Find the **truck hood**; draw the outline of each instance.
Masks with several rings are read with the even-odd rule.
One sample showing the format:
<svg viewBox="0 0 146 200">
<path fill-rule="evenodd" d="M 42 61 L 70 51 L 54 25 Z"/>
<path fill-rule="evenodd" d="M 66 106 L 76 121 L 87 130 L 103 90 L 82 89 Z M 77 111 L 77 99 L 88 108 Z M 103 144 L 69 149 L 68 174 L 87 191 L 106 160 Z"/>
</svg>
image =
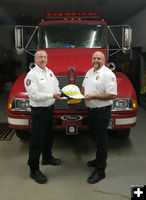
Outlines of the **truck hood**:
<svg viewBox="0 0 146 200">
<path fill-rule="evenodd" d="M 28 98 L 28 96 L 25 89 L 24 82 L 25 77 L 27 73 L 24 73 L 22 74 L 18 77 L 14 83 L 9 95 L 9 98 Z"/>
<path fill-rule="evenodd" d="M 125 74 L 124 74 L 120 72 L 115 72 L 116 78 L 117 78 L 117 82 L 118 88 L 117 86 L 118 93 L 117 98 L 131 98 L 131 97 L 136 99 L 136 95 L 133 86 L 130 81 Z M 25 89 L 24 82 L 25 77 L 27 73 L 24 73 L 18 77 L 13 85 L 13 86 L 9 95 L 9 98 L 28 98 L 28 96 Z M 84 71 L 84 75 L 86 73 L 85 69 Z M 67 75 L 66 71 L 65 74 L 62 75 Z M 54 68 L 53 71 L 55 71 Z M 56 72 L 55 73 L 56 75 Z M 61 76 L 61 73 L 60 74 Z"/>
<path fill-rule="evenodd" d="M 136 96 L 135 91 L 132 84 L 128 78 L 124 73 L 119 72 L 115 72 L 115 73 L 117 80 L 117 94 L 118 92 L 117 98 L 135 98 L 136 100 Z"/>
<path fill-rule="evenodd" d="M 55 71 L 55 75 L 63 75 L 67 72 L 69 67 L 75 67 L 75 72 L 79 75 L 85 75 L 86 72 L 91 68 L 92 60 L 92 54 L 97 50 L 93 49 L 73 48 L 65 48 L 63 49 L 45 49 L 48 55 L 48 61 L 47 65 L 54 73 Z M 101 49 L 102 52 L 106 54 L 105 49 L 104 51 Z"/>
</svg>

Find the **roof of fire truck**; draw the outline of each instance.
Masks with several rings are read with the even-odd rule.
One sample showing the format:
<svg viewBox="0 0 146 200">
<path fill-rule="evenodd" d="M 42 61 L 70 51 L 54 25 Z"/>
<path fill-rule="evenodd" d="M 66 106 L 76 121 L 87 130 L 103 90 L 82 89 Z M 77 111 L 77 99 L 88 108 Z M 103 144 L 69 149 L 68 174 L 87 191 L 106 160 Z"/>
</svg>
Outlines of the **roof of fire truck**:
<svg viewBox="0 0 146 200">
<path fill-rule="evenodd" d="M 57 20 L 97 20 L 102 21 L 100 20 L 104 21 L 103 16 L 102 17 L 101 13 L 97 12 L 47 12 L 45 15 L 44 19 L 40 20 L 42 21 Z"/>
</svg>

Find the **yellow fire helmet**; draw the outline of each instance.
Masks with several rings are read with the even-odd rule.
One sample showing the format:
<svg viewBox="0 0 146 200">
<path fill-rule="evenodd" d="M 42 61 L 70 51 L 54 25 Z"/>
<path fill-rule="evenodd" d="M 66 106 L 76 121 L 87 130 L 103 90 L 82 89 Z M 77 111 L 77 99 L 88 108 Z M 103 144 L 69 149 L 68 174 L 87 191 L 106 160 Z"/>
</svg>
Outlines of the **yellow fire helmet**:
<svg viewBox="0 0 146 200">
<path fill-rule="evenodd" d="M 83 100 L 81 99 L 70 99 L 66 102 L 69 104 L 76 104 L 81 102 Z"/>
<path fill-rule="evenodd" d="M 73 99 L 82 99 L 85 97 L 80 93 L 80 89 L 78 88 L 79 87 L 73 84 L 68 84 L 70 85 L 65 86 L 62 88 L 62 92 L 70 98 Z"/>
<path fill-rule="evenodd" d="M 73 84 L 69 84 L 69 85 L 63 87 L 61 91 L 62 91 L 64 95 L 65 95 L 69 98 L 68 103 L 69 104 L 76 104 L 81 102 L 84 97 L 80 92 L 80 90 L 77 86 Z"/>
</svg>

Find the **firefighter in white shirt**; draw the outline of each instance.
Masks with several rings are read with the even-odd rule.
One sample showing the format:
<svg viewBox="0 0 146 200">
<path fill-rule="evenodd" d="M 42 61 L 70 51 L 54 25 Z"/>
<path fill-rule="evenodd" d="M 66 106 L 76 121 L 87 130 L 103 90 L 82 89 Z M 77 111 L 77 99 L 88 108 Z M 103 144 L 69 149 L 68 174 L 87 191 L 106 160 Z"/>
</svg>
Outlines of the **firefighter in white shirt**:
<svg viewBox="0 0 146 200">
<path fill-rule="evenodd" d="M 112 101 L 116 96 L 117 94 L 117 83 L 115 74 L 108 68 L 104 65 L 105 63 L 105 57 L 103 53 L 99 51 L 97 51 L 93 54 L 92 58 L 92 62 L 93 68 L 92 68 L 87 72 L 83 81 L 81 92 L 85 97 L 85 103 L 88 108 L 88 118 L 89 126 L 92 136 L 94 139 L 96 143 L 96 157 L 93 161 L 88 161 L 87 164 L 90 167 L 95 167 L 95 168 L 91 175 L 88 177 L 87 182 L 91 184 L 96 183 L 105 177 L 105 173 L 107 156 L 107 129 L 110 118 Z"/>
<path fill-rule="evenodd" d="M 42 165 L 57 165 L 61 164 L 61 160 L 57 159 L 52 156 L 53 133 L 53 105 L 56 99 L 60 101 L 59 83 L 55 76 L 53 72 L 46 67 L 47 61 L 47 54 L 44 50 L 40 50 L 35 53 L 34 61 L 35 59 L 35 67 L 29 71 L 26 77 L 24 82 L 27 93 L 30 99 L 31 112 L 32 116 L 32 121 L 30 135 L 30 140 L 29 155 L 28 164 L 30 168 L 30 177 L 40 184 L 47 183 L 47 177 L 40 171 L 39 164 L 40 155 L 42 154 Z"/>
</svg>

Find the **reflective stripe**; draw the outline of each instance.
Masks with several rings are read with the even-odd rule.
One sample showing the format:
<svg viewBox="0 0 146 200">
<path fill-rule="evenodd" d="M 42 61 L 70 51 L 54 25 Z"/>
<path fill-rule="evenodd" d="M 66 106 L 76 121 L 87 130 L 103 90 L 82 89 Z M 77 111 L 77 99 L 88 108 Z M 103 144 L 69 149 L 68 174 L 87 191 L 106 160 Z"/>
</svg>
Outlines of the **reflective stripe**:
<svg viewBox="0 0 146 200">
<path fill-rule="evenodd" d="M 134 118 L 128 118 L 120 119 L 116 119 L 115 122 L 116 125 L 120 125 L 131 124 L 136 123 L 136 117 L 132 117 Z"/>
<path fill-rule="evenodd" d="M 9 124 L 20 125 L 27 125 L 28 127 L 29 123 L 28 119 L 23 119 L 9 118 L 8 116 L 8 122 Z"/>
</svg>

